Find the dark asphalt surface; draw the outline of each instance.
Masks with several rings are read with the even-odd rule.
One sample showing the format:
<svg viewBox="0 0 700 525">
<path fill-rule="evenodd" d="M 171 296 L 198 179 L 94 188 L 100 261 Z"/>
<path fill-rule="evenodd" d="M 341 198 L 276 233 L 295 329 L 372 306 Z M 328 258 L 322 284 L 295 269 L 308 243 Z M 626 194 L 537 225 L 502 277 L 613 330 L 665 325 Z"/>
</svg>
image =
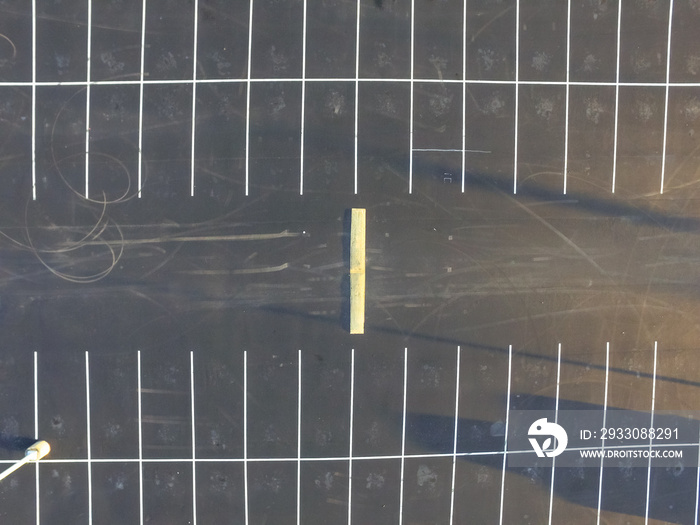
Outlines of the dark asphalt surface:
<svg viewBox="0 0 700 525">
<path fill-rule="evenodd" d="M 51 442 L 52 453 L 37 469 L 27 466 L 0 484 L 0 516 L 9 523 L 38 523 L 58 524 L 101 523 L 346 523 L 351 508 L 352 523 L 480 523 L 548 523 L 552 468 L 503 469 L 503 455 L 459 456 L 452 470 L 457 401 L 457 453 L 503 451 L 508 388 L 511 409 L 556 402 L 558 345 L 562 345 L 559 400 L 603 408 L 607 344 L 610 350 L 607 406 L 644 411 L 655 410 L 695 410 L 699 407 L 697 362 L 700 266 L 697 159 L 700 87 L 674 84 L 666 84 L 697 82 L 699 6 L 694 0 L 674 2 L 670 64 L 667 69 L 668 2 L 623 1 L 618 85 L 616 87 L 618 2 L 572 1 L 568 80 L 566 2 L 551 1 L 519 5 L 519 57 L 515 52 L 516 1 L 459 2 L 418 0 L 411 2 L 361 0 L 359 62 L 355 61 L 356 2 L 336 0 L 307 4 L 305 56 L 303 1 L 254 0 L 251 83 L 247 82 L 249 2 L 198 1 L 197 79 L 193 125 L 193 83 L 161 81 L 193 79 L 194 11 L 190 2 L 147 0 L 142 136 L 139 132 L 142 4 L 133 0 L 92 3 L 91 80 L 113 82 L 87 86 L 87 2 L 37 0 L 35 120 L 36 200 L 32 199 L 32 9 L 25 1 L 0 1 L 0 387 L 0 460 L 17 459 L 34 436 Z M 696 510 L 697 464 L 650 469 L 648 523 L 693 523 Z M 347 333 L 347 209 L 367 208 L 366 334 Z M 551 523 L 593 523 L 598 515 L 599 469 L 555 469 Z M 647 469 L 607 469 L 602 473 L 601 523 L 643 523 L 647 512 Z M 89 101 L 89 196 L 85 198 L 86 97 Z M 190 197 L 193 128 L 195 195 Z M 140 140 L 142 189 L 138 197 Z"/>
</svg>

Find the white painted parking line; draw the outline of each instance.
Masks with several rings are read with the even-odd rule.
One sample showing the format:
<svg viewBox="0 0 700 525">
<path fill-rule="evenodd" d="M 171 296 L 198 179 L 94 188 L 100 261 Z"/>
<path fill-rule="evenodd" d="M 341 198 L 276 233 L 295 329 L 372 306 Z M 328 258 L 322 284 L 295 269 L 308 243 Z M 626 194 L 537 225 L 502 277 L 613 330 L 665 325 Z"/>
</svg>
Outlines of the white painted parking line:
<svg viewBox="0 0 700 525">
<path fill-rule="evenodd" d="M 197 458 L 195 463 L 220 463 L 224 464 L 233 463 L 302 463 L 327 462 L 331 461 L 338 462 L 346 462 L 350 461 L 350 456 L 331 456 L 305 457 L 299 458 L 295 457 L 273 457 L 249 458 L 245 460 L 241 458 Z M 92 464 L 135 464 L 180 463 L 186 466 L 192 464 L 192 458 L 145 458 L 141 461 L 137 458 L 92 458 L 89 462 L 86 458 L 78 459 L 42 459 L 41 463 L 50 464 L 73 464 L 77 465 Z M 454 455 L 451 451 L 446 453 L 400 454 L 389 455 L 352 456 L 352 462 L 374 462 L 407 459 L 452 459 Z M 472 458 L 504 455 L 503 449 L 494 451 L 472 452 L 460 452 L 456 454 L 457 458 Z M 577 447 L 566 449 L 570 451 L 601 451 L 600 447 Z M 519 454 L 531 454 L 533 449 L 521 450 L 508 450 L 505 455 L 509 456 Z M 673 443 L 673 447 L 698 447 L 698 442 Z M 16 462 L 12 460 L 1 460 L 0 464 L 10 464 Z"/>
<path fill-rule="evenodd" d="M 348 525 L 352 525 L 352 492 L 353 470 L 353 435 L 354 413 L 354 388 L 355 366 L 355 351 L 354 347 L 351 351 L 350 389 L 350 404 L 349 427 L 349 447 L 348 470 Z"/>
<path fill-rule="evenodd" d="M 463 194 L 465 192 L 466 174 L 466 94 L 467 58 L 467 0 L 464 0 L 463 5 L 463 12 L 462 49 L 462 105 L 461 109 L 462 115 L 462 138 L 461 147 L 462 151 L 461 162 L 461 171 L 462 175 L 461 180 L 461 190 Z"/>
<path fill-rule="evenodd" d="M 301 92 L 301 107 L 300 111 L 301 115 L 300 122 L 300 173 L 299 194 L 303 196 L 304 190 L 304 151 L 305 115 L 306 81 L 306 54 L 307 32 L 307 0 L 303 0 L 303 13 L 302 36 L 302 69 Z"/>
<path fill-rule="evenodd" d="M 37 46 L 36 42 L 37 36 L 36 26 L 37 14 L 36 0 L 32 0 L 32 79 L 30 84 L 32 93 L 31 124 L 31 158 L 32 156 L 31 167 L 32 199 L 36 200 L 36 137 L 36 94 L 37 80 L 36 76 L 37 70 Z M 38 464 L 37 471 L 38 473 Z"/>
<path fill-rule="evenodd" d="M 94 80 L 90 82 L 82 81 L 38 81 L 34 83 L 27 81 L 16 81 L 0 82 L 0 86 L 7 87 L 30 87 L 34 84 L 39 87 L 84 87 L 88 85 L 95 86 L 164 85 L 192 85 L 193 79 L 144 79 L 144 81 L 136 80 Z M 289 77 L 285 78 L 221 78 L 213 79 L 199 78 L 193 81 L 197 84 L 236 84 L 261 83 L 305 83 L 356 82 L 354 78 L 338 77 L 318 77 L 298 78 Z M 414 83 L 454 84 L 520 86 L 557 86 L 566 87 L 567 81 L 547 80 L 511 80 L 467 79 L 466 81 L 455 79 L 413 78 Z M 633 87 L 650 88 L 677 87 L 696 88 L 700 87 L 700 82 L 671 82 L 601 81 L 578 81 L 570 80 L 568 86 L 613 87 Z M 410 78 L 364 77 L 356 78 L 358 82 L 371 84 L 394 83 L 412 83 Z"/>
<path fill-rule="evenodd" d="M 413 152 L 459 152 L 466 153 L 464 152 L 475 153 L 491 153 L 491 150 L 476 150 L 466 149 L 468 150 L 463 149 L 435 148 L 413 148 Z"/>
<path fill-rule="evenodd" d="M 399 525 L 402 525 L 403 521 L 404 489 L 405 467 L 405 462 L 406 456 L 405 452 L 407 407 L 407 392 L 408 370 L 408 352 L 407 348 L 404 348 L 403 379 L 403 398 L 402 421 L 401 450 L 400 461 L 401 459 L 400 475 L 399 498 Z"/>
<path fill-rule="evenodd" d="M 91 441 L 91 421 L 90 416 L 91 412 L 90 395 L 90 376 L 89 355 L 87 350 L 85 353 L 86 406 L 86 432 L 87 454 L 88 509 L 88 523 L 92 524 L 93 511 L 92 484 L 92 464 Z"/>
<path fill-rule="evenodd" d="M 245 525 L 249 525 L 249 496 L 248 473 L 248 410 L 247 387 L 247 351 L 244 351 L 243 356 L 243 457 L 242 459 L 243 463 L 244 477 L 244 517 Z"/>
<path fill-rule="evenodd" d="M 516 16 L 515 39 L 515 90 L 514 113 L 514 129 L 513 180 L 513 194 L 517 194 L 518 170 L 518 145 L 519 135 L 518 137 L 519 127 L 519 60 L 520 48 L 519 44 L 520 30 L 520 0 L 516 0 Z"/>
<path fill-rule="evenodd" d="M 296 507 L 297 525 L 301 525 L 301 456 L 301 434 L 302 412 L 302 357 L 301 350 L 298 350 L 298 375 L 297 379 L 298 383 L 298 390 L 297 395 L 298 399 L 297 408 L 297 476 Z"/>
<path fill-rule="evenodd" d="M 249 196 L 250 151 L 250 116 L 251 86 L 252 50 L 253 34 L 253 22 L 254 4 L 255 0 L 250 0 L 249 9 L 248 45 L 247 71 L 246 86 L 246 119 L 245 142 L 245 195 Z"/>
<path fill-rule="evenodd" d="M 409 120 L 409 170 L 408 193 L 411 194 L 413 190 L 413 147 L 414 125 L 414 65 L 415 43 L 415 0 L 411 0 L 410 40 L 410 73 Z"/>
<path fill-rule="evenodd" d="M 608 390 L 609 380 L 609 366 L 610 344 L 608 341 L 606 344 L 605 375 L 604 399 L 602 428 L 606 428 L 607 418 Z M 604 455 L 601 454 L 599 480 L 599 484 L 597 508 L 597 515 L 596 524 L 600 525 L 601 519 L 601 513 L 602 493 L 603 481 Z M 601 439 L 601 446 L 600 448 L 601 452 L 605 450 L 605 441 Z"/>
<path fill-rule="evenodd" d="M 34 379 L 34 434 L 37 438 L 39 434 L 38 394 L 38 355 L 35 350 L 34 355 L 33 377 Z M 36 519 L 36 525 L 40 525 L 40 476 L 39 463 L 35 462 L 35 497 Z"/>
<path fill-rule="evenodd" d="M 698 525 L 700 506 L 700 433 L 699 431 L 698 440 L 698 455 L 697 474 L 696 485 L 695 508 L 695 516 L 694 523 Z"/>
<path fill-rule="evenodd" d="M 500 525 L 503 525 L 504 504 L 505 494 L 505 488 L 506 466 L 508 450 L 509 415 L 510 407 L 512 368 L 512 345 L 509 345 L 508 354 L 508 372 L 506 396 L 506 411 L 504 435 L 503 459 L 502 463 L 501 484 L 500 498 L 499 521 Z"/>
<path fill-rule="evenodd" d="M 453 441 L 452 475 L 451 484 L 450 509 L 450 525 L 454 524 L 454 512 L 455 494 L 456 472 L 457 449 L 458 441 L 459 417 L 459 391 L 460 379 L 461 347 L 457 346 L 456 366 L 455 401 L 454 432 Z"/>
<path fill-rule="evenodd" d="M 146 25 L 147 5 L 147 0 L 143 0 L 142 9 L 141 39 L 140 62 L 140 71 L 138 84 L 139 86 L 139 104 L 138 127 L 138 157 L 137 180 L 137 192 L 138 198 L 142 198 L 143 178 L 143 114 L 144 96 L 145 74 Z M 140 521 L 143 522 L 143 514 Z"/>
<path fill-rule="evenodd" d="M 88 0 L 87 19 L 87 42 L 86 83 L 86 106 L 85 129 L 85 149 L 84 194 L 86 199 L 89 199 L 89 168 L 90 164 L 89 160 L 90 144 L 90 120 L 91 88 L 91 51 L 92 29 L 92 0 Z"/>
<path fill-rule="evenodd" d="M 192 451 L 192 483 L 193 505 L 193 525 L 196 525 L 197 521 L 197 496 L 196 473 L 196 432 L 195 409 L 195 387 L 194 364 L 194 355 L 193 351 L 190 351 L 190 371 L 191 403 L 191 429 Z"/>
<path fill-rule="evenodd" d="M 143 525 L 144 521 L 144 503 L 143 480 L 143 450 L 142 419 L 142 408 L 141 361 L 141 352 L 140 349 L 137 353 L 137 385 L 138 395 L 137 399 L 138 403 L 138 445 L 139 483 L 139 507 L 140 525 Z"/>
<path fill-rule="evenodd" d="M 564 156 L 563 179 L 563 194 L 567 194 L 568 174 L 568 156 L 569 134 L 570 92 L 570 65 L 571 43 L 571 0 L 568 0 L 567 5 L 567 29 L 566 52 L 566 81 L 565 104 L 565 119 L 564 142 Z"/>
<path fill-rule="evenodd" d="M 356 9 L 356 36 L 355 59 L 355 95 L 354 118 L 354 194 L 358 194 L 358 125 L 359 103 L 359 80 L 360 48 L 360 30 L 361 8 L 361 0 L 357 0 Z"/>
<path fill-rule="evenodd" d="M 611 193 L 615 193 L 617 173 L 617 161 L 619 121 L 619 102 L 620 80 L 620 63 L 621 59 L 620 55 L 621 43 L 621 30 L 622 8 L 622 2 L 620 1 L 618 5 L 617 32 L 616 53 L 616 79 L 614 84 L 615 90 L 614 130 L 613 147 L 613 161 L 612 176 Z"/>
<path fill-rule="evenodd" d="M 386 83 L 404 83 L 408 84 L 413 81 L 409 78 L 367 77 L 360 77 L 356 79 L 344 77 L 309 77 L 304 79 L 291 77 L 283 78 L 241 78 L 219 78 L 215 79 L 199 78 L 193 81 L 197 84 L 236 84 L 261 83 L 305 83 L 354 82 L 381 84 Z M 0 86 L 7 87 L 30 87 L 34 84 L 38 87 L 84 87 L 88 85 L 94 86 L 163 85 L 192 85 L 193 79 L 144 79 L 144 81 L 136 80 L 114 80 L 70 81 L 38 81 L 34 83 L 30 81 L 16 81 L 0 82 Z M 493 85 L 514 86 L 557 86 L 566 87 L 567 81 L 549 80 L 509 80 L 469 79 L 465 81 L 457 79 L 414 78 L 413 83 L 440 84 Z M 627 81 L 578 81 L 570 80 L 568 86 L 614 87 L 618 86 L 625 87 L 658 88 L 668 87 L 685 87 L 696 88 L 700 87 L 700 82 L 649 82 Z"/>
<path fill-rule="evenodd" d="M 656 382 L 658 346 L 658 342 L 654 341 L 654 352 L 652 390 L 650 424 L 649 428 L 654 429 L 655 402 L 656 392 Z M 645 515 L 645 525 L 648 524 L 649 518 L 650 491 L 651 479 L 651 467 L 652 459 L 650 455 L 648 460 L 646 492 Z M 649 443 L 649 449 L 651 452 L 653 440 L 650 438 Z"/>
<path fill-rule="evenodd" d="M 669 90 L 670 79 L 671 59 L 672 32 L 673 12 L 674 2 L 671 0 L 669 2 L 669 17 L 667 39 L 666 72 L 665 80 L 666 82 L 665 90 L 664 113 L 663 134 L 662 157 L 662 162 L 660 188 L 660 194 L 664 193 L 665 172 L 666 164 L 667 134 L 668 130 Z"/>
<path fill-rule="evenodd" d="M 197 79 L 198 53 L 198 22 L 199 0 L 194 0 L 193 44 L 193 60 L 192 83 L 192 97 L 191 120 L 191 161 L 190 192 L 190 196 L 195 196 L 195 172 L 196 134 L 196 113 Z"/>
<path fill-rule="evenodd" d="M 557 377 L 556 382 L 555 405 L 555 413 L 554 422 L 558 424 L 560 389 L 561 367 L 561 349 L 562 351 L 561 343 L 559 343 L 557 353 Z M 549 513 L 549 525 L 552 525 L 553 504 L 554 494 L 554 488 L 556 457 L 552 458 L 552 464 L 550 484 Z"/>
</svg>

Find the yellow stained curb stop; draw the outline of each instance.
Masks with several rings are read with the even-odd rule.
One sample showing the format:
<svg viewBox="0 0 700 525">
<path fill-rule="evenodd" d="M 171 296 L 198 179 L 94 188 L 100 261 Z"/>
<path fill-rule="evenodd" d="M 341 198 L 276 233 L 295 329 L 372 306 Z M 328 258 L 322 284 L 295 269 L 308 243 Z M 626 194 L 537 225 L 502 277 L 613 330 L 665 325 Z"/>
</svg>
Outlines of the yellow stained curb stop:
<svg viewBox="0 0 700 525">
<path fill-rule="evenodd" d="M 365 321 L 365 259 L 366 251 L 365 247 L 366 231 L 366 209 L 352 208 L 351 213 L 350 256 L 349 273 L 350 271 L 350 334 L 363 334 Z"/>
</svg>

